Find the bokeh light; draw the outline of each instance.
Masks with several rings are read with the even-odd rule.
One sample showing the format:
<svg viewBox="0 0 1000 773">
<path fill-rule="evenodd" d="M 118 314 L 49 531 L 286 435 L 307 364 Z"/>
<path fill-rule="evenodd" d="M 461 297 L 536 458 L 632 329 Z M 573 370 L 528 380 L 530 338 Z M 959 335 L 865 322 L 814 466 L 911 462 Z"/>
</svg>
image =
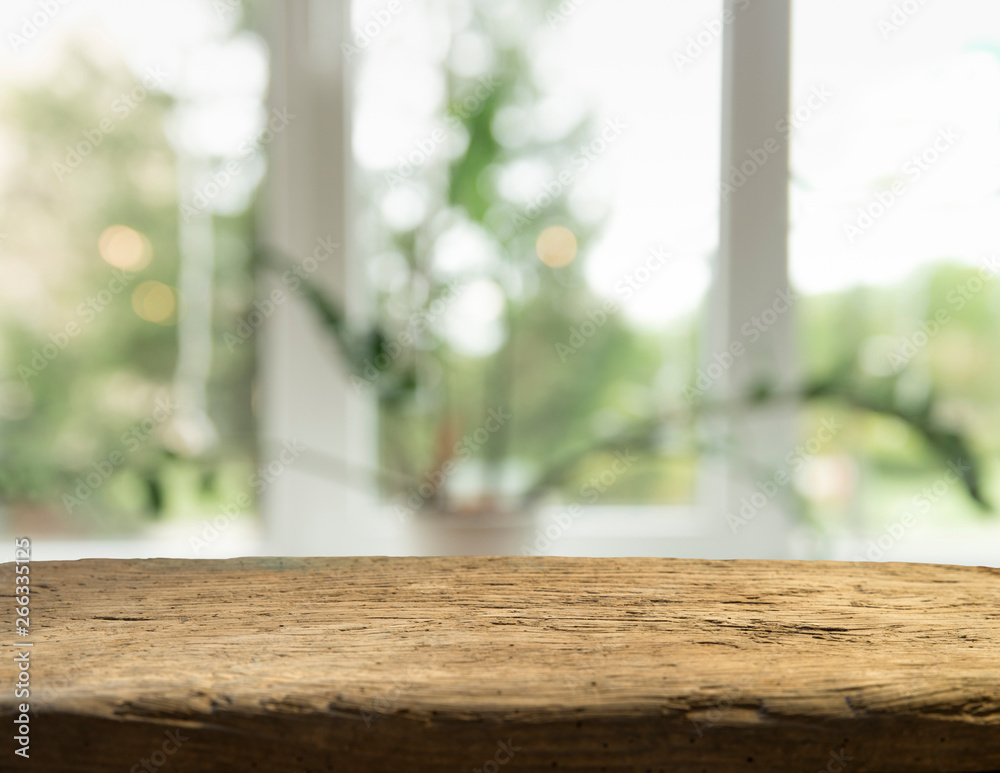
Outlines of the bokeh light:
<svg viewBox="0 0 1000 773">
<path fill-rule="evenodd" d="M 536 251 L 541 261 L 548 266 L 555 268 L 564 267 L 570 264 L 577 255 L 577 239 L 571 230 L 563 226 L 550 226 L 542 231 L 536 242 Z"/>
<path fill-rule="evenodd" d="M 123 225 L 112 225 L 105 229 L 99 238 L 98 242 L 99 252 L 102 258 L 111 265 L 129 271 L 137 271 L 147 267 L 152 257 L 152 247 L 147 237 L 135 230 Z"/>
<path fill-rule="evenodd" d="M 148 321 L 160 324 L 168 324 L 173 321 L 177 305 L 175 293 L 169 286 L 157 281 L 147 281 L 140 284 L 134 291 L 132 295 L 132 306 L 137 315 Z"/>
</svg>

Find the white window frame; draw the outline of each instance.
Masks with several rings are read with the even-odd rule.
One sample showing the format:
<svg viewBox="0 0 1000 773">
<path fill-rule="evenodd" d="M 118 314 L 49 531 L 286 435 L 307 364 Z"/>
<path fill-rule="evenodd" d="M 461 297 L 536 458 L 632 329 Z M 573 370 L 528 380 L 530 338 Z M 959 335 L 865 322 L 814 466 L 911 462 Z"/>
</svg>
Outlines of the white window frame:
<svg viewBox="0 0 1000 773">
<path fill-rule="evenodd" d="M 311 241 L 335 228 L 342 236 L 346 254 L 352 254 L 350 179 L 350 73 L 339 48 L 351 26 L 347 0 L 296 0 L 275 5 L 271 41 L 273 82 L 271 106 L 289 109 L 297 116 L 295 130 L 278 137 L 271 155 L 265 241 L 295 255 L 308 253 Z M 330 365 L 329 346 L 301 305 L 289 305 L 271 319 L 261 347 L 261 406 L 262 458 L 267 458 L 268 447 L 295 438 L 332 457 L 345 458 L 359 470 L 374 467 L 374 408 L 352 393 L 343 370 Z M 741 339 L 740 326 L 773 302 L 776 289 L 787 288 L 788 158 L 786 138 L 777 136 L 783 147 L 736 194 L 720 201 L 720 254 L 709 306 L 705 359 Z M 637 541 L 646 551 L 663 547 L 674 555 L 788 557 L 789 518 L 774 500 L 735 534 L 726 519 L 749 489 L 725 463 L 706 462 L 698 506 L 690 508 L 639 507 L 594 509 L 585 514 L 577 540 L 570 535 L 555 549 L 560 552 L 601 552 L 609 531 L 621 526 L 621 516 L 631 513 Z M 746 4 L 740 0 L 724 0 L 723 65 L 722 170 L 774 134 L 775 123 L 788 112 L 790 0 Z M 404 536 L 388 514 L 350 487 L 297 464 L 270 487 L 261 500 L 271 546 L 287 554 L 315 552 L 371 553 L 408 552 Z M 788 406 L 749 416 L 728 431 L 754 450 L 759 461 L 780 457 L 792 444 L 793 412 Z M 783 379 L 792 374 L 794 357 L 791 314 L 785 314 L 767 334 Z M 325 267 L 321 281 L 352 299 L 363 298 L 366 291 L 347 260 Z M 718 381 L 719 395 L 740 393 L 753 377 L 750 352 Z M 323 389 L 311 388 L 310 379 L 322 378 Z"/>
</svg>

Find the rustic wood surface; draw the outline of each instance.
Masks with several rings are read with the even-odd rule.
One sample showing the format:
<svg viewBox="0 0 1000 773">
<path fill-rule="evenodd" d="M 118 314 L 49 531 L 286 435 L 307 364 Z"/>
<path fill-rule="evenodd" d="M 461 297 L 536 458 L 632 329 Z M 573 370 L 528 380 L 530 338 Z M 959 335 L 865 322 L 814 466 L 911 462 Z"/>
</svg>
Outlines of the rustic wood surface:
<svg viewBox="0 0 1000 773">
<path fill-rule="evenodd" d="M 485 558 L 358 558 L 32 562 L 31 759 L 16 758 L 7 739 L 0 770 L 60 771 L 488 771 L 509 770 L 640 771 L 882 771 L 1000 771 L 1000 569 L 912 564 L 489 557 Z M 15 669 L 10 650 L 0 666 L 4 686 L 0 707 L 10 737 Z M 1 594 L 13 626 L 13 588 L 8 565 Z"/>
</svg>

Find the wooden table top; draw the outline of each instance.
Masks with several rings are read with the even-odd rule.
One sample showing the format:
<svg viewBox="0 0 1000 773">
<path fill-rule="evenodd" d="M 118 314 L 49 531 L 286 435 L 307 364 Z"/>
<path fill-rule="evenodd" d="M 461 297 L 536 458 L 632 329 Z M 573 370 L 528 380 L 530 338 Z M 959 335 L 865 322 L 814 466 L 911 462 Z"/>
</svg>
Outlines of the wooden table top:
<svg viewBox="0 0 1000 773">
<path fill-rule="evenodd" d="M 689 771 L 1000 771 L 1000 569 L 916 564 L 529 557 L 403 558 L 360 557 L 209 560 L 97 560 L 31 563 L 31 636 L 16 638 L 0 666 L 0 709 L 9 732 L 23 702 L 12 695 L 19 667 L 13 656 L 30 651 L 31 763 L 3 751 L 0 770 L 67 771 L 426 771 L 460 770 Z M 12 565 L 6 564 L 1 591 L 11 629 L 15 620 Z"/>
</svg>

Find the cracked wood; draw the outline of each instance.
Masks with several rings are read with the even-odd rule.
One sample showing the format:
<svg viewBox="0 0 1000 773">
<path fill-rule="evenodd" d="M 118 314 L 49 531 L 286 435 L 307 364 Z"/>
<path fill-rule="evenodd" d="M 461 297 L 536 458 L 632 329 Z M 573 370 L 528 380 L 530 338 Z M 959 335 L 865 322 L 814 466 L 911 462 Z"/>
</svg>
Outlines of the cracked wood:
<svg viewBox="0 0 1000 773">
<path fill-rule="evenodd" d="M 441 770 L 710 771 L 1000 771 L 1000 569 L 908 564 L 523 557 L 471 558 L 353 558 L 32 562 L 31 771 L 125 771 L 151 758 L 159 771 L 437 771 Z M 6 689 L 0 704 L 8 728 L 20 702 Z M 13 582 L 8 564 L 1 595 L 13 620 Z M 7 656 L 0 669 L 5 685 L 16 679 L 16 664 Z"/>
</svg>

